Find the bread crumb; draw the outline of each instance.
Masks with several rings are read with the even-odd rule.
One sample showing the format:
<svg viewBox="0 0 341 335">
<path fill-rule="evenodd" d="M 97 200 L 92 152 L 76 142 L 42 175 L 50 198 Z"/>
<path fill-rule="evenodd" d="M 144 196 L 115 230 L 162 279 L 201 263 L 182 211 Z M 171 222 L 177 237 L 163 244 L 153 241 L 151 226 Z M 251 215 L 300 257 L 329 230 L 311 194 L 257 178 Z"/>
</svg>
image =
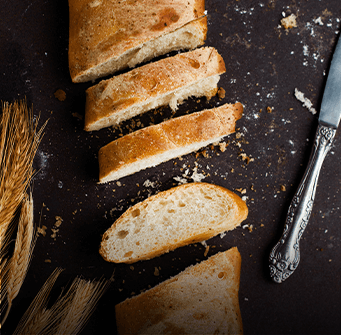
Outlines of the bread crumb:
<svg viewBox="0 0 341 335">
<path fill-rule="evenodd" d="M 225 97 L 225 95 L 226 91 L 221 87 L 219 87 L 217 94 L 218 94 L 218 98 L 220 99 L 224 99 Z"/>
<path fill-rule="evenodd" d="M 267 112 L 270 113 L 272 113 L 272 107 L 268 106 L 267 108 Z"/>
<path fill-rule="evenodd" d="M 290 16 L 286 17 L 281 20 L 281 25 L 286 29 L 290 29 L 296 27 L 297 27 L 296 16 L 297 15 L 291 14 Z"/>
<path fill-rule="evenodd" d="M 301 92 L 296 88 L 294 94 L 297 99 L 298 100 L 303 103 L 303 107 L 306 107 L 313 115 L 317 113 L 316 109 L 312 107 L 312 103 L 309 99 L 305 97 L 303 93 Z"/>
<path fill-rule="evenodd" d="M 210 246 L 206 246 L 204 254 L 204 257 L 206 257 L 209 251 Z"/>
<path fill-rule="evenodd" d="M 246 194 L 246 189 L 238 188 L 239 189 L 234 189 L 237 191 L 241 193 L 242 194 Z"/>
<path fill-rule="evenodd" d="M 83 118 L 83 116 L 76 112 L 71 114 L 73 115 L 71 116 L 78 118 L 80 120 L 84 119 Z"/>
<path fill-rule="evenodd" d="M 43 262 L 47 263 L 51 263 L 51 260 L 49 259 L 45 259 L 45 261 Z"/>
<path fill-rule="evenodd" d="M 55 98 L 56 98 L 60 101 L 65 101 L 66 97 L 66 94 L 64 90 L 60 89 L 58 89 L 54 94 Z"/>
<path fill-rule="evenodd" d="M 228 145 L 226 142 L 222 142 L 220 143 L 219 144 L 219 148 L 221 152 L 225 152 Z"/>
<path fill-rule="evenodd" d="M 54 225 L 56 227 L 60 227 L 63 221 L 63 219 L 59 216 L 55 216 L 56 221 Z"/>
<path fill-rule="evenodd" d="M 281 185 L 280 187 L 281 191 L 284 191 L 282 192 L 286 191 L 286 189 L 285 185 Z"/>
<path fill-rule="evenodd" d="M 159 269 L 156 267 L 155 266 L 154 272 L 154 276 L 159 276 Z"/>
<path fill-rule="evenodd" d="M 47 228 L 44 224 L 42 227 L 38 227 L 37 230 L 38 234 L 40 234 L 44 236 L 45 238 L 46 234 L 46 230 Z"/>
</svg>

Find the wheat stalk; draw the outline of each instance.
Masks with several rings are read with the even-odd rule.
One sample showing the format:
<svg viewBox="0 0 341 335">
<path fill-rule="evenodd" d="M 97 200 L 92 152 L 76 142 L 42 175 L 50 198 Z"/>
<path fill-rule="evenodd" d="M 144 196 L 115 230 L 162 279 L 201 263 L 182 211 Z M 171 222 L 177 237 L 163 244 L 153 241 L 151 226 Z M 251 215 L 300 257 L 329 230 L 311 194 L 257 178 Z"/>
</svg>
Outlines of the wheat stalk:
<svg viewBox="0 0 341 335">
<path fill-rule="evenodd" d="M 34 121 L 32 109 L 28 109 L 26 100 L 16 101 L 12 104 L 6 102 L 2 104 L 2 115 L 0 125 L 0 129 L 1 133 L 0 138 L 0 246 L 2 250 L 5 248 L 13 231 L 14 227 L 11 227 L 11 223 L 18 208 L 24 196 L 26 190 L 33 175 L 32 163 L 39 144 L 41 140 L 43 131 L 46 123 L 37 132 L 38 119 Z"/>
<path fill-rule="evenodd" d="M 46 281 L 36 296 L 23 316 L 19 322 L 17 327 L 13 334 L 14 335 L 23 335 L 40 334 L 49 323 L 51 315 L 51 311 L 46 309 L 47 304 L 49 295 L 52 289 L 55 282 L 60 274 L 63 270 L 60 268 L 56 268 L 54 271 Z"/>
<path fill-rule="evenodd" d="M 106 290 L 113 279 L 107 280 L 92 281 L 87 281 L 78 277 L 74 279 L 68 291 L 64 294 L 62 293 L 50 309 L 46 309 L 48 296 L 56 279 L 61 271 L 60 269 L 56 269 L 54 273 L 49 278 L 44 285 L 25 313 L 13 335 L 27 335 L 31 334 L 40 335 L 60 335 L 71 334 L 75 335 L 80 332 L 96 307 L 99 300 Z"/>
<path fill-rule="evenodd" d="M 62 321 L 58 326 L 57 330 L 53 333 L 54 335 L 75 334 L 79 333 L 82 329 L 94 310 L 100 298 L 106 290 L 109 282 L 101 280 L 102 281 L 92 282 L 88 281 L 77 278 L 75 281 L 75 292 L 68 308 L 68 312 Z"/>
<path fill-rule="evenodd" d="M 25 195 L 23 200 L 21 212 L 18 225 L 18 228 L 13 255 L 8 263 L 7 262 L 5 273 L 5 288 L 1 288 L 6 292 L 7 302 L 7 310 L 5 315 L 2 320 L 2 325 L 4 324 L 12 305 L 12 303 L 18 294 L 22 285 L 26 275 L 32 254 L 36 239 L 36 236 L 34 232 L 33 213 L 33 202 L 32 193 L 29 195 Z"/>
</svg>

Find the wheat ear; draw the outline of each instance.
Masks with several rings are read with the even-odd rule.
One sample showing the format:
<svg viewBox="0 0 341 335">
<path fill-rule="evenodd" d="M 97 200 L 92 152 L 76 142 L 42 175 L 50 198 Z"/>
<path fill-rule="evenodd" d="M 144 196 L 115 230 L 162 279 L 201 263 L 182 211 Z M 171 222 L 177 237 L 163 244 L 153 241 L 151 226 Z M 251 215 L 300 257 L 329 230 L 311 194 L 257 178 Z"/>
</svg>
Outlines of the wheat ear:
<svg viewBox="0 0 341 335">
<path fill-rule="evenodd" d="M 57 269 L 55 275 L 51 275 L 41 291 L 31 304 L 29 308 L 24 315 L 13 335 L 27 335 L 31 334 L 40 335 L 60 335 L 71 334 L 75 335 L 81 331 L 94 310 L 100 298 L 105 292 L 113 279 L 107 280 L 92 281 L 87 281 L 78 277 L 74 279 L 70 287 L 66 293 L 62 293 L 50 309 L 46 309 L 48 295 L 54 282 L 61 271 Z"/>
<path fill-rule="evenodd" d="M 26 99 L 9 104 L 8 102 L 2 103 L 2 115 L 0 125 L 0 129 L 1 133 L 0 138 L 0 248 L 4 250 L 10 238 L 14 228 L 10 229 L 15 214 L 24 196 L 26 190 L 31 180 L 33 173 L 32 165 L 34 157 L 42 137 L 43 131 L 46 123 L 37 131 L 38 118 L 34 122 L 32 109 L 28 109 Z"/>
<path fill-rule="evenodd" d="M 48 298 L 51 291 L 55 282 L 60 274 L 63 270 L 60 268 L 56 268 L 44 284 L 17 325 L 17 327 L 12 335 L 29 335 L 33 334 L 37 335 L 42 333 L 47 326 L 48 326 L 51 315 L 51 311 L 46 308 L 48 302 Z"/>
<path fill-rule="evenodd" d="M 3 325 L 6 320 L 14 299 L 15 299 L 18 294 L 26 276 L 36 239 L 36 234 L 34 233 L 33 212 L 33 202 L 32 193 L 29 195 L 25 195 L 23 200 L 21 212 L 18 225 L 18 229 L 15 244 L 13 255 L 8 263 L 8 270 L 6 274 L 6 282 L 7 310 L 1 323 Z"/>
<path fill-rule="evenodd" d="M 92 282 L 77 278 L 74 282 L 75 288 L 75 292 L 72 298 L 67 307 L 68 311 L 67 315 L 63 318 L 61 322 L 53 333 L 53 334 L 57 335 L 72 334 L 78 334 L 83 328 L 93 312 L 99 300 L 104 293 L 107 289 L 110 281 L 103 280 Z"/>
</svg>

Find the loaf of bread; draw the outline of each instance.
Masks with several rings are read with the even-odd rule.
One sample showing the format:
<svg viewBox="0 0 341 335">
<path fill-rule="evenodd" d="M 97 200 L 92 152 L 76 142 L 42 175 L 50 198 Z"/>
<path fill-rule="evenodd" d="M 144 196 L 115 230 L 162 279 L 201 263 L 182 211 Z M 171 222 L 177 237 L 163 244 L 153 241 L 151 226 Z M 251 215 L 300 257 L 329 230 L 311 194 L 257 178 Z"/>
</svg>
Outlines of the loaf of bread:
<svg viewBox="0 0 341 335">
<path fill-rule="evenodd" d="M 208 183 L 200 182 L 181 185 L 159 193 L 133 206 L 120 216 L 108 230 L 104 233 L 100 247 L 100 254 L 106 261 L 118 263 L 131 263 L 141 260 L 150 259 L 185 245 L 206 240 L 226 231 L 234 230 L 248 215 L 248 209 L 245 203 L 239 196 L 223 187 Z"/>
<path fill-rule="evenodd" d="M 205 16 L 204 0 L 147 0 L 131 1 L 113 0 L 109 1 L 101 0 L 69 0 L 69 70 L 73 82 L 85 82 L 105 76 L 127 67 L 133 67 L 137 64 L 174 50 L 187 49 L 193 49 L 205 43 L 207 30 L 207 20 Z"/>
<path fill-rule="evenodd" d="M 227 251 L 219 253 L 202 262 L 187 268 L 176 276 L 161 283 L 155 287 L 136 296 L 128 299 L 115 306 L 118 335 L 129 334 L 206 334 L 214 334 L 239 335 L 243 334 L 243 326 L 239 303 L 239 293 L 241 262 L 239 250 L 235 247 Z"/>
<path fill-rule="evenodd" d="M 221 74 L 225 72 L 225 65 L 223 59 L 213 47 L 205 47 L 154 62 L 135 69 L 107 80 L 103 80 L 98 84 L 89 88 L 86 92 L 85 125 L 85 130 L 91 131 L 118 124 L 137 115 L 152 109 L 169 104 L 172 109 L 176 110 L 179 103 L 191 96 L 200 97 L 205 96 L 209 99 L 216 94 L 218 89 L 217 84 Z"/>
<path fill-rule="evenodd" d="M 243 107 L 241 103 L 234 104 L 225 104 L 219 107 L 189 114 L 165 121 L 159 124 L 147 127 L 121 137 L 101 148 L 98 155 L 99 167 L 99 182 L 103 183 L 118 179 L 144 169 L 155 166 L 161 163 L 169 160 L 195 151 L 212 143 L 219 141 L 225 136 L 234 132 L 236 121 L 242 117 Z"/>
</svg>

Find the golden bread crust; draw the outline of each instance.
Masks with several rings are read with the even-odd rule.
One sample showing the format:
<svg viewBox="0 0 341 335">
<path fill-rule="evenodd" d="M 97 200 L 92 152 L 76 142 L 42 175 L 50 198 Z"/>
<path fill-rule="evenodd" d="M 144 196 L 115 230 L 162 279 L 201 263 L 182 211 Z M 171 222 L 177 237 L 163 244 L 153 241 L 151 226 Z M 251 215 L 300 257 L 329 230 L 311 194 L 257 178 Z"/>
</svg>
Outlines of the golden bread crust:
<svg viewBox="0 0 341 335">
<path fill-rule="evenodd" d="M 86 94 L 85 123 L 85 130 L 90 131 L 97 130 L 103 127 L 102 125 L 105 121 L 105 126 L 110 126 L 119 123 L 118 114 L 122 115 L 127 108 L 151 101 L 159 96 L 165 95 L 202 80 L 211 76 L 220 75 L 226 71 L 224 61 L 215 48 L 209 47 L 204 47 L 193 51 L 180 54 L 151 63 L 114 77 L 110 79 L 101 81 L 100 83 L 87 89 Z M 208 95 L 214 95 L 211 91 Z"/>
<path fill-rule="evenodd" d="M 192 21 L 204 16 L 204 1 L 192 0 L 137 0 L 128 0 L 124 1 L 118 0 L 107 1 L 103 0 L 69 0 L 69 63 L 70 73 L 73 81 L 78 82 L 80 77 L 90 69 L 106 62 L 111 59 L 116 59 L 129 50 L 136 48 L 150 40 L 156 39 L 162 35 L 169 33 L 187 24 Z"/>
<path fill-rule="evenodd" d="M 109 262 L 130 264 L 142 260 L 148 260 L 186 245 L 207 240 L 221 233 L 226 230 L 226 225 L 221 226 L 221 224 L 211 225 L 210 229 L 199 232 L 199 229 L 191 229 L 183 236 L 175 242 L 161 245 L 156 245 L 147 253 L 142 254 L 137 252 L 122 259 L 115 258 L 110 254 L 110 248 L 107 244 L 110 236 L 114 236 L 116 232 L 124 228 L 124 222 L 128 222 L 131 217 L 133 212 L 140 212 L 144 209 L 149 207 L 154 203 L 165 201 L 175 193 L 180 194 L 189 190 L 194 193 L 203 190 L 215 190 L 220 192 L 221 197 L 229 199 L 230 207 L 230 212 L 234 214 L 229 223 L 233 229 L 248 217 L 248 208 L 245 202 L 235 193 L 221 186 L 203 182 L 195 182 L 197 183 L 184 184 L 156 194 L 136 204 L 123 213 L 103 235 L 99 252 L 103 259 Z"/>
<path fill-rule="evenodd" d="M 124 136 L 108 144 L 100 149 L 98 157 L 99 165 L 99 180 L 101 183 L 110 181 L 110 175 L 122 169 L 125 169 L 128 165 L 144 159 L 149 159 L 173 149 L 178 149 L 193 143 L 199 143 L 231 134 L 235 131 L 235 122 L 242 117 L 243 107 L 241 103 L 235 104 L 226 104 L 213 109 L 194 113 L 165 121 L 157 125 L 150 126 L 139 130 Z M 176 157 L 168 156 L 165 161 Z"/>
<path fill-rule="evenodd" d="M 243 327 L 238 295 L 240 282 L 241 258 L 239 250 L 235 247 L 219 253 L 202 262 L 188 268 L 176 276 L 163 282 L 155 287 L 136 296 L 126 300 L 115 306 L 118 334 L 177 334 L 224 334 L 239 335 L 243 334 Z"/>
</svg>

